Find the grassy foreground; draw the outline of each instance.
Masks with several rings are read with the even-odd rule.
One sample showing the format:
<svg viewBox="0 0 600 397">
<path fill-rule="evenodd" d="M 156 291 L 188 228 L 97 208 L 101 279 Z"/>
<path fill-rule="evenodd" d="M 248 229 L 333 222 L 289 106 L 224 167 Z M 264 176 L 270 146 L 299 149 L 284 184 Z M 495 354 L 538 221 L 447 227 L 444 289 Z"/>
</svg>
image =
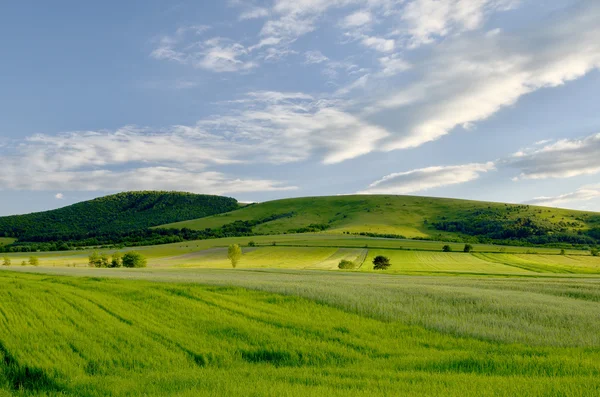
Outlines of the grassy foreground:
<svg viewBox="0 0 600 397">
<path fill-rule="evenodd" d="M 22 273 L 0 271 L 0 395 L 145 395 L 261 395 L 284 396 L 313 395 L 446 395 L 450 396 L 515 395 L 542 396 L 592 396 L 600 394 L 600 278 L 569 279 L 511 279 L 391 276 L 355 273 L 308 271 L 267 271 L 176 269 L 127 270 L 123 269 L 19 268 Z M 48 275 L 26 274 L 25 271 L 43 271 Z M 97 277 L 67 277 L 59 275 L 93 275 Z M 121 280 L 97 276 L 128 278 Z"/>
</svg>

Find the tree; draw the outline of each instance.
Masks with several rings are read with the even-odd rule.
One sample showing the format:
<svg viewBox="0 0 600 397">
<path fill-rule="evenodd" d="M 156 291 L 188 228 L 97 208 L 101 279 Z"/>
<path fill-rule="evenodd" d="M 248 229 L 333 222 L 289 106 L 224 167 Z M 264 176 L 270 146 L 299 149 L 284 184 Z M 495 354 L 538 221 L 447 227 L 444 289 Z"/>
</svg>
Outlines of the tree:
<svg viewBox="0 0 600 397">
<path fill-rule="evenodd" d="M 470 244 L 465 244 L 463 252 L 464 251 L 465 253 L 469 253 L 473 251 L 473 246 Z"/>
<path fill-rule="evenodd" d="M 26 261 L 22 261 L 21 264 L 21 266 L 26 266 L 27 264 L 27 262 Z"/>
<path fill-rule="evenodd" d="M 600 251 L 598 249 L 594 248 L 590 250 L 591 255 L 596 257 L 599 256 L 600 256 Z"/>
<path fill-rule="evenodd" d="M 228 259 L 229 259 L 231 263 L 233 268 L 237 268 L 236 267 L 242 255 L 242 251 L 239 245 L 237 244 L 233 244 L 229 246 L 228 251 Z"/>
<path fill-rule="evenodd" d="M 353 261 L 346 260 L 344 259 L 339 262 L 338 267 L 340 269 L 353 269 L 357 266 L 356 265 Z"/>
<path fill-rule="evenodd" d="M 35 256 L 31 256 L 30 258 L 29 256 L 29 264 L 33 266 L 38 266 L 39 264 L 39 258 Z"/>
<path fill-rule="evenodd" d="M 102 263 L 102 260 L 100 254 L 96 251 L 89 255 L 88 260 L 88 265 L 91 267 L 101 267 Z"/>
<path fill-rule="evenodd" d="M 566 255 L 566 251 L 563 249 L 561 249 L 560 254 L 561 255 Z"/>
<path fill-rule="evenodd" d="M 452 252 L 452 249 L 450 245 L 444 245 L 442 249 L 444 253 L 445 252 Z"/>
<path fill-rule="evenodd" d="M 122 261 L 123 267 L 132 268 L 141 268 L 147 266 L 147 260 L 143 255 L 138 252 L 132 251 L 127 253 L 123 255 Z"/>
<path fill-rule="evenodd" d="M 11 265 L 11 261 L 9 257 L 5 257 L 4 256 L 2 265 L 5 266 L 9 266 Z"/>
<path fill-rule="evenodd" d="M 256 243 L 254 241 L 250 241 L 248 244 L 249 247 L 256 247 Z"/>
<path fill-rule="evenodd" d="M 123 266 L 123 257 L 121 253 L 120 252 L 116 252 L 112 254 L 111 266 L 109 267 L 115 268 L 119 268 Z"/>
<path fill-rule="evenodd" d="M 388 258 L 384 256 L 380 255 L 375 257 L 373 261 L 375 271 L 376 270 L 385 270 L 387 269 L 391 266 L 389 258 Z"/>
</svg>

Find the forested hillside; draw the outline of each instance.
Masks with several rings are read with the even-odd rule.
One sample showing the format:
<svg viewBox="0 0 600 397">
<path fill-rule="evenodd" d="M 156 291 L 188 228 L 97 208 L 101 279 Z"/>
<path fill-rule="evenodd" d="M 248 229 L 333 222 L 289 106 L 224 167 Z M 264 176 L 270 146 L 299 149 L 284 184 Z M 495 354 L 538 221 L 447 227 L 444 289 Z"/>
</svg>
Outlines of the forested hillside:
<svg viewBox="0 0 600 397">
<path fill-rule="evenodd" d="M 161 224 L 199 218 L 230 211 L 239 208 L 236 199 L 225 197 L 176 192 L 141 191 L 121 193 L 79 203 L 55 210 L 24 215 L 0 217 L 0 237 L 14 237 L 22 241 L 66 241 L 80 239 L 93 234 L 118 233 L 144 229 Z"/>
</svg>

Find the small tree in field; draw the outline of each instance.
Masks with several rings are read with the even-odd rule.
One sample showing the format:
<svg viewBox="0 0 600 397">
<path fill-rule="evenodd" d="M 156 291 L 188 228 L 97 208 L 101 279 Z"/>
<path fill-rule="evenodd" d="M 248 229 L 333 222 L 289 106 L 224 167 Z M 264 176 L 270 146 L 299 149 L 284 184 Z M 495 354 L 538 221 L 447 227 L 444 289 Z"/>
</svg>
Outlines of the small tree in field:
<svg viewBox="0 0 600 397">
<path fill-rule="evenodd" d="M 129 268 L 142 268 L 147 266 L 147 261 L 145 257 L 141 254 L 137 252 L 133 251 L 132 252 L 128 252 L 123 256 L 122 261 L 123 266 Z"/>
<path fill-rule="evenodd" d="M 27 262 L 26 261 L 22 261 L 21 264 L 21 266 L 26 266 L 27 264 Z"/>
<path fill-rule="evenodd" d="M 29 264 L 33 266 L 39 266 L 39 261 L 38 257 L 34 256 L 31 256 L 29 259 Z"/>
<path fill-rule="evenodd" d="M 470 244 L 465 244 L 463 252 L 464 251 L 465 253 L 469 253 L 473 251 L 473 246 Z"/>
<path fill-rule="evenodd" d="M 391 266 L 389 258 L 388 258 L 384 256 L 380 255 L 375 257 L 373 261 L 374 269 L 377 270 L 386 270 Z"/>
<path fill-rule="evenodd" d="M 11 261 L 9 257 L 5 257 L 4 256 L 2 265 L 5 266 L 9 266 L 11 265 Z"/>
<path fill-rule="evenodd" d="M 120 252 L 116 252 L 114 253 L 113 253 L 110 267 L 115 268 L 119 268 L 123 266 L 123 257 L 121 253 Z"/>
<path fill-rule="evenodd" d="M 233 268 L 237 268 L 236 267 L 242 256 L 242 251 L 239 245 L 237 244 L 233 244 L 228 247 L 228 258 L 230 261 Z"/>
<path fill-rule="evenodd" d="M 599 256 L 600 256 L 600 251 L 598 249 L 594 248 L 590 250 L 591 255 L 596 257 Z"/>
<path fill-rule="evenodd" d="M 452 249 L 450 245 L 444 245 L 442 249 L 443 252 L 452 252 Z"/>
<path fill-rule="evenodd" d="M 96 251 L 89 255 L 88 260 L 88 265 L 91 267 L 101 267 L 101 263 L 102 265 L 100 254 Z"/>
</svg>

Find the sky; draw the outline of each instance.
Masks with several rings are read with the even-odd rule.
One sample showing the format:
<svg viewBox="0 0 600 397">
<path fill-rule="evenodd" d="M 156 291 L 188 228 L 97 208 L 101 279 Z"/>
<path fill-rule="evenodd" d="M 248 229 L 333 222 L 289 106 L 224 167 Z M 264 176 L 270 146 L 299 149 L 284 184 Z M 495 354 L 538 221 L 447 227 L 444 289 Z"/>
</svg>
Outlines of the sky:
<svg viewBox="0 0 600 397">
<path fill-rule="evenodd" d="M 532 204 L 600 211 L 600 0 L 233 0 L 147 0 L 83 2 L 77 0 L 23 1 L 3 3 L 0 19 L 0 216 L 51 209 L 116 192 L 135 190 L 172 190 L 232 196 L 241 201 L 264 201 L 287 197 L 357 194 L 404 194 Z"/>
</svg>

